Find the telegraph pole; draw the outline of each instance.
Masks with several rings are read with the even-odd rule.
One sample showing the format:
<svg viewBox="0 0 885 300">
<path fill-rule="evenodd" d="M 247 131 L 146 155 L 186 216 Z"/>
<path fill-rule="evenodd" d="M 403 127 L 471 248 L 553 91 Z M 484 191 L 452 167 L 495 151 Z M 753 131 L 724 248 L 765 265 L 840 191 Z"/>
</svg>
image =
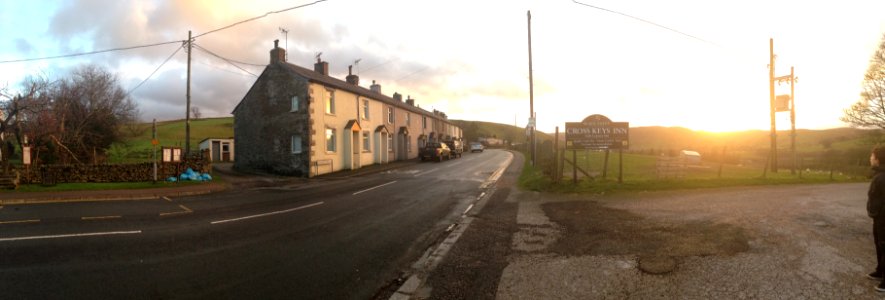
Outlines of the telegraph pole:
<svg viewBox="0 0 885 300">
<path fill-rule="evenodd" d="M 775 115 L 775 96 L 774 85 L 775 81 L 774 77 L 775 67 L 775 56 L 773 50 L 773 38 L 770 38 L 770 53 L 769 76 L 770 98 L 770 109 L 771 131 L 770 161 L 771 165 L 771 173 L 777 173 L 778 169 L 777 154 L 777 139 Z"/>
<path fill-rule="evenodd" d="M 191 63 L 192 41 L 192 36 L 191 31 L 188 32 L 187 49 L 188 56 L 187 63 L 187 76 L 186 99 L 186 126 L 185 149 L 184 154 L 186 158 L 190 151 L 190 117 L 191 95 Z"/>
<path fill-rule="evenodd" d="M 530 11 L 527 11 L 528 29 L 528 35 L 529 73 L 530 95 L 530 123 L 535 123 L 535 115 L 533 109 L 533 92 L 532 57 L 531 32 L 531 16 Z M 535 128 L 536 124 L 530 124 L 531 128 L 530 138 L 531 156 L 531 162 L 532 166 L 535 166 L 536 159 L 535 150 Z"/>
<path fill-rule="evenodd" d="M 157 138 L 156 120 L 154 117 L 152 125 L 152 148 L 151 157 L 153 168 L 153 183 L 157 183 L 157 158 L 156 147 L 158 143 Z"/>
<path fill-rule="evenodd" d="M 791 174 L 794 176 L 797 162 L 796 144 L 795 146 L 796 135 L 795 118 L 796 120 L 795 109 L 794 84 L 795 84 L 794 68 L 795 67 L 791 66 L 790 81 L 790 87 L 791 91 L 790 96 L 790 105 L 791 109 L 790 113 L 791 125 L 791 145 L 792 163 Z"/>
</svg>

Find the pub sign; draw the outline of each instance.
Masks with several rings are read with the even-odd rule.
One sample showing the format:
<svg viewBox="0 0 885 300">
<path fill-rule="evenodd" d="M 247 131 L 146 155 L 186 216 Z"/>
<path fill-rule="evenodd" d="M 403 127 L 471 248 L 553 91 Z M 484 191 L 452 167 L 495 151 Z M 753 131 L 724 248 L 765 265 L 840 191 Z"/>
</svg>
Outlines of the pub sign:
<svg viewBox="0 0 885 300">
<path fill-rule="evenodd" d="M 604 115 L 595 114 L 587 117 L 581 122 L 566 122 L 566 150 L 583 150 L 628 149 L 629 145 L 629 122 L 613 122 Z"/>
</svg>

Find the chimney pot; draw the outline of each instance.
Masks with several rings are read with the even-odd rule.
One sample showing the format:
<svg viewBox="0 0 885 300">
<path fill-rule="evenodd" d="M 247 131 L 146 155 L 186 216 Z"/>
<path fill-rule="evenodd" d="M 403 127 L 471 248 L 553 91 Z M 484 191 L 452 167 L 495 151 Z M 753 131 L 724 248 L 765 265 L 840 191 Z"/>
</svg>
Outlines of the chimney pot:
<svg viewBox="0 0 885 300">
<path fill-rule="evenodd" d="M 352 65 L 351 65 L 349 66 L 348 67 L 348 74 L 346 77 L 346 82 L 347 82 L 354 85 L 359 85 L 359 78 L 357 75 L 353 75 L 352 72 Z"/>
<path fill-rule="evenodd" d="M 379 84 L 378 85 L 374 79 L 372 82 L 372 86 L 371 84 L 370 89 L 372 91 L 380 94 L 381 92 L 381 87 Z"/>
<path fill-rule="evenodd" d="M 279 41 L 278 38 L 277 40 L 274 40 L 274 47 L 270 52 L 270 62 L 271 64 L 279 62 L 286 62 L 286 50 L 278 47 L 280 46 L 278 45 Z"/>
<path fill-rule="evenodd" d="M 322 75 L 328 76 L 329 72 L 328 71 L 329 67 L 328 62 L 322 61 L 318 56 L 317 61 L 317 62 L 314 67 L 315 67 L 315 72 L 319 73 Z"/>
</svg>

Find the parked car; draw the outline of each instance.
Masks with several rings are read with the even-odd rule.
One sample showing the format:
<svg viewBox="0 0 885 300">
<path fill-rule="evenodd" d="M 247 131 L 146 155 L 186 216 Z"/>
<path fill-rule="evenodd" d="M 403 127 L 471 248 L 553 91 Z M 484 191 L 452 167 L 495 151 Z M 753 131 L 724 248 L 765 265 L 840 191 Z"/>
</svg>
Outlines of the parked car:
<svg viewBox="0 0 885 300">
<path fill-rule="evenodd" d="M 452 140 L 450 141 L 446 141 L 445 143 L 450 149 L 453 157 L 461 157 L 464 150 L 462 142 L 459 140 Z"/>
<path fill-rule="evenodd" d="M 436 160 L 440 162 L 444 159 L 451 159 L 451 149 L 444 143 L 433 142 L 429 142 L 420 150 L 419 155 L 422 161 L 429 160 Z"/>
<path fill-rule="evenodd" d="M 470 144 L 470 151 L 473 152 L 482 152 L 484 151 L 484 147 L 481 143 L 477 142 L 473 142 L 471 143 Z"/>
</svg>

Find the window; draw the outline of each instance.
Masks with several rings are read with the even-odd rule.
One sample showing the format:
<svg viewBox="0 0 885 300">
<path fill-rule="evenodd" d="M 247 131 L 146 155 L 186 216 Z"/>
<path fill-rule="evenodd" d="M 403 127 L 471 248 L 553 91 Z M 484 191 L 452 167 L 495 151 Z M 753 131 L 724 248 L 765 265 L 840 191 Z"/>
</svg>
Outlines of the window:
<svg viewBox="0 0 885 300">
<path fill-rule="evenodd" d="M 427 129 L 427 118 L 428 117 L 424 116 L 422 118 L 422 124 L 423 128 Z"/>
<path fill-rule="evenodd" d="M 291 98 L 291 107 L 290 112 L 295 112 L 299 110 L 300 104 L 300 100 L 298 96 L 294 96 L 292 97 Z"/>
<path fill-rule="evenodd" d="M 388 123 L 390 124 L 394 123 L 394 112 L 393 107 L 388 106 L 387 108 L 388 110 Z"/>
<path fill-rule="evenodd" d="M 387 144 L 388 148 L 387 146 L 389 152 L 393 152 L 394 151 L 393 142 L 393 135 L 388 135 L 387 140 L 388 140 Z"/>
<path fill-rule="evenodd" d="M 302 140 L 300 135 L 292 135 L 291 140 L 291 153 L 294 154 L 298 154 L 302 153 Z"/>
<path fill-rule="evenodd" d="M 369 119 L 370 113 L 369 101 L 367 100 L 363 100 L 363 119 Z"/>
<path fill-rule="evenodd" d="M 405 143 L 406 145 L 407 150 L 408 148 L 407 152 L 411 153 L 412 151 L 413 153 L 411 145 L 411 140 L 406 137 Z"/>
<path fill-rule="evenodd" d="M 410 125 L 410 121 L 411 119 L 410 114 L 408 111 L 406 114 L 406 125 Z"/>
<path fill-rule="evenodd" d="M 326 128 L 325 132 L 326 144 L 326 151 L 331 152 L 335 152 L 336 150 L 336 130 L 331 128 Z"/>
<path fill-rule="evenodd" d="M 370 134 L 368 131 L 364 131 L 362 135 L 363 139 L 363 152 L 370 152 Z"/>
<path fill-rule="evenodd" d="M 335 98 L 334 91 L 330 90 L 327 90 L 328 98 L 327 96 L 326 103 L 326 113 L 334 115 L 335 113 Z"/>
<path fill-rule="evenodd" d="M 280 142 L 279 138 L 274 138 L 274 152 L 280 152 Z"/>
</svg>

